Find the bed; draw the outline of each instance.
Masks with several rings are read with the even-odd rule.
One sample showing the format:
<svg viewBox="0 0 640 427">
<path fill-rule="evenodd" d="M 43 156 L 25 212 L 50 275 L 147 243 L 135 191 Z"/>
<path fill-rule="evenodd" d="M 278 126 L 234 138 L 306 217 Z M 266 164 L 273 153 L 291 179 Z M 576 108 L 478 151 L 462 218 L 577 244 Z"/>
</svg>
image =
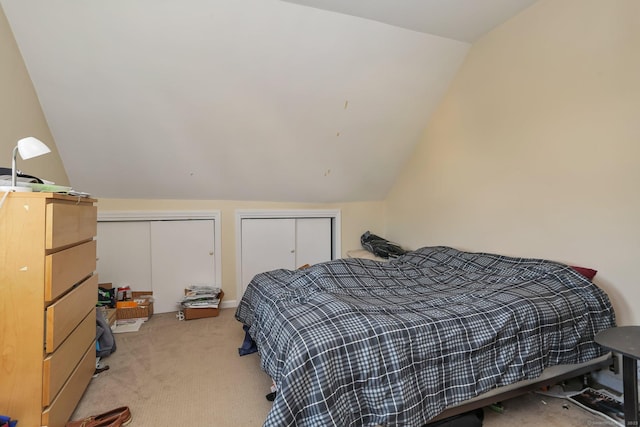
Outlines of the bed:
<svg viewBox="0 0 640 427">
<path fill-rule="evenodd" d="M 561 377 L 590 371 L 610 363 L 610 356 L 592 340 L 597 332 L 615 325 L 615 315 L 607 294 L 570 266 L 546 260 L 517 258 L 492 254 L 464 252 L 450 247 L 438 246 L 417 249 L 387 263 L 357 258 L 332 260 L 303 270 L 276 270 L 259 274 L 250 282 L 235 314 L 257 345 L 262 368 L 275 382 L 277 394 L 264 425 L 268 427 L 299 426 L 419 426 L 439 418 L 485 404 L 483 397 L 504 390 L 511 394 Z M 559 371 L 541 380 L 551 368 Z"/>
</svg>

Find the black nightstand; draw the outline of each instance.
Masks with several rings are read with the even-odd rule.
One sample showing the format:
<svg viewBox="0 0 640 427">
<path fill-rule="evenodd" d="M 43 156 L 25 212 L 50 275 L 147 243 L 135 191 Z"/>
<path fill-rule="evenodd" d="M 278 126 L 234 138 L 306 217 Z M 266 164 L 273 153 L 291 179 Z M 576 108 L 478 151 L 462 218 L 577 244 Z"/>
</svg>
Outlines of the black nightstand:
<svg viewBox="0 0 640 427">
<path fill-rule="evenodd" d="M 638 426 L 638 396 L 637 373 L 637 360 L 640 359 L 640 326 L 623 326 L 611 328 L 600 332 L 594 338 L 595 342 L 604 347 L 618 353 L 622 354 L 623 358 L 623 381 L 625 426 Z"/>
</svg>

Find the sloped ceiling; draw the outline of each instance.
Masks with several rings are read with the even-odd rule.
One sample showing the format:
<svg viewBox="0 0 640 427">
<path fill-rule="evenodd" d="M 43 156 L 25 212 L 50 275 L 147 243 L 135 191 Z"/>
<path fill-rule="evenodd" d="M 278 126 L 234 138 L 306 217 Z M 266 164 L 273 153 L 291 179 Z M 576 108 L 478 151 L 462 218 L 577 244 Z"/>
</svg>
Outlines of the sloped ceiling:
<svg viewBox="0 0 640 427">
<path fill-rule="evenodd" d="M 534 3 L 537 0 L 475 0 L 330 0 L 284 0 L 289 2 L 341 13 L 373 20 L 412 30 L 471 43 L 490 30 Z"/>
<path fill-rule="evenodd" d="M 295 0 L 148 0 L 99 2 L 34 0 L 0 0 L 28 69 L 73 188 L 103 198 L 208 199 L 306 202 L 382 201 L 421 136 L 430 115 L 444 93 L 474 39 L 534 2 L 530 0 L 346 1 Z"/>
</svg>

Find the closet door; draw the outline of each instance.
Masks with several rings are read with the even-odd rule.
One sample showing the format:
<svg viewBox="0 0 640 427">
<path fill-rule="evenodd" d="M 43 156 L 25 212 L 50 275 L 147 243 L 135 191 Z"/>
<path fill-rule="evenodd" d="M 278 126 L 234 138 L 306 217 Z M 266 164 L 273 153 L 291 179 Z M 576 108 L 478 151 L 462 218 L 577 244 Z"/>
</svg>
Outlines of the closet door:
<svg viewBox="0 0 640 427">
<path fill-rule="evenodd" d="M 252 218 L 241 220 L 241 272 L 242 294 L 250 281 L 256 274 L 282 268 L 292 270 L 296 269 L 306 264 L 312 265 L 332 259 L 332 223 L 331 218 Z"/>
<path fill-rule="evenodd" d="M 185 286 L 192 284 L 203 284 L 215 286 L 216 282 L 215 259 L 215 225 L 212 219 L 192 220 L 151 220 L 129 221 L 107 221 L 98 223 L 97 270 L 100 282 L 112 282 L 114 287 L 128 285 L 135 291 L 152 291 L 154 298 L 154 313 L 178 311 L 178 302 L 183 295 Z"/>
<path fill-rule="evenodd" d="M 151 221 L 151 270 L 154 300 L 154 312 L 160 313 L 178 311 L 178 302 L 184 294 L 184 287 L 193 284 L 215 286 L 214 235 L 214 220 L 172 220 L 170 221 Z"/>
<path fill-rule="evenodd" d="M 243 219 L 241 223 L 241 268 L 243 291 L 254 276 L 259 273 L 281 268 L 294 269 L 296 261 L 295 248 L 296 243 L 295 234 L 295 219 L 287 218 L 270 218 L 268 219 Z"/>
<path fill-rule="evenodd" d="M 97 272 L 100 283 L 112 282 L 114 287 L 128 284 L 133 290 L 152 290 L 150 244 L 150 227 L 148 221 L 128 221 L 126 222 L 98 222 L 97 231 Z"/>
</svg>

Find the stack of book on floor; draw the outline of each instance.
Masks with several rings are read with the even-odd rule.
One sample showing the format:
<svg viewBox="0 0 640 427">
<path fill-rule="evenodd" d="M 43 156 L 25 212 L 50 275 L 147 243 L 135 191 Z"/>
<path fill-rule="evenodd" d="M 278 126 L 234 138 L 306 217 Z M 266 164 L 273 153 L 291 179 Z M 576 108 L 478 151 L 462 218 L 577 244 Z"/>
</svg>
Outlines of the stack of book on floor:
<svg viewBox="0 0 640 427">
<path fill-rule="evenodd" d="M 605 390 L 601 389 L 586 388 L 579 393 L 569 396 L 568 399 L 587 410 L 595 414 L 602 416 L 607 419 L 620 426 L 625 426 L 623 402 L 621 398 Z"/>
<path fill-rule="evenodd" d="M 181 310 L 185 320 L 189 320 L 208 317 L 215 317 L 219 315 L 219 306 L 225 293 L 218 287 L 198 285 L 189 285 L 185 290 L 185 295 L 180 302 Z"/>
</svg>

